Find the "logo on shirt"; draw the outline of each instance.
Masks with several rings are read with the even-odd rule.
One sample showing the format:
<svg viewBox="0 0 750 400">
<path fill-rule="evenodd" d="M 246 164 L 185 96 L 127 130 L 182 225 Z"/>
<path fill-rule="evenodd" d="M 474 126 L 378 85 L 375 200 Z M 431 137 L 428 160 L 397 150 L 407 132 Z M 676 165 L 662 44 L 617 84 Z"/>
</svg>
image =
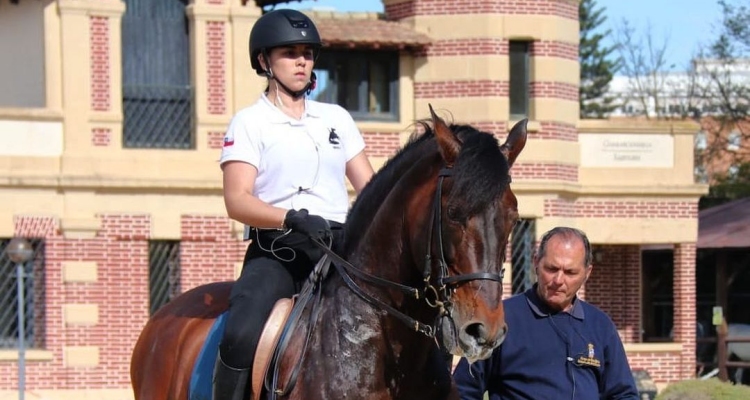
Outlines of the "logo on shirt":
<svg viewBox="0 0 750 400">
<path fill-rule="evenodd" d="M 223 147 L 229 147 L 233 145 L 234 144 L 234 140 L 232 136 L 227 135 L 227 136 L 224 137 L 223 142 Z"/>
<path fill-rule="evenodd" d="M 337 149 L 340 148 L 340 140 L 339 136 L 335 133 L 335 128 L 329 128 L 329 143 L 333 145 L 333 147 Z"/>
<path fill-rule="evenodd" d="M 596 357 L 595 351 L 593 343 L 588 343 L 588 349 L 587 356 L 582 356 L 584 355 L 579 356 L 576 362 L 579 366 L 588 366 L 598 368 L 601 366 L 601 362 Z"/>
</svg>

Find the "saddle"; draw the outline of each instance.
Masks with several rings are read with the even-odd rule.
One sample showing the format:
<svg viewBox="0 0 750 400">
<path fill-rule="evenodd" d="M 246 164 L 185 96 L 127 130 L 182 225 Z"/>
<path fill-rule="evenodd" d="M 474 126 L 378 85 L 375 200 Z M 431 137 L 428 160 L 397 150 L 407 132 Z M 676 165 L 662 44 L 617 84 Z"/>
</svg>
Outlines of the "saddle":
<svg viewBox="0 0 750 400">
<path fill-rule="evenodd" d="M 251 400 L 260 400 L 265 378 L 275 349 L 278 343 L 283 328 L 290 314 L 296 299 L 296 295 L 292 298 L 282 298 L 277 301 L 264 325 L 257 348 L 253 364 L 251 382 L 253 395 Z"/>
<path fill-rule="evenodd" d="M 270 382 L 269 399 L 276 399 L 278 394 L 285 395 L 294 388 L 302 357 L 297 361 L 288 378 L 285 385 L 279 386 L 278 377 L 278 358 L 285 350 L 290 336 L 304 309 L 310 306 L 312 310 L 309 316 L 313 322 L 319 311 L 320 285 L 322 278 L 328 274 L 331 259 L 325 254 L 316 264 L 299 294 L 289 298 L 278 299 L 264 325 L 257 347 L 252 369 L 251 384 L 253 393 L 252 400 L 259 400 L 264 389 Z M 309 342 L 311 334 L 314 329 L 314 323 L 310 322 L 304 335 L 305 339 L 303 353 Z"/>
</svg>

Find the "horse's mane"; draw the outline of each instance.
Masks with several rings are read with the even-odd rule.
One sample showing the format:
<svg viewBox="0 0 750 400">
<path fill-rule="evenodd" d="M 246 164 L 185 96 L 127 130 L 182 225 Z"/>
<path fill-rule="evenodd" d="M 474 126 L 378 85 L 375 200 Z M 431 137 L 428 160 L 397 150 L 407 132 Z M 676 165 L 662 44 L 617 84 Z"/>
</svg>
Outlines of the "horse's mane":
<svg viewBox="0 0 750 400">
<path fill-rule="evenodd" d="M 448 207 L 453 209 L 452 217 L 458 220 L 462 220 L 479 212 L 500 196 L 509 182 L 509 164 L 501 152 L 496 138 L 491 134 L 480 131 L 469 125 L 450 124 L 449 129 L 454 132 L 462 143 L 461 149 L 453 169 L 453 186 L 448 202 Z M 371 222 L 375 214 L 399 179 L 421 159 L 427 155 L 437 154 L 438 148 L 433 129 L 425 120 L 418 123 L 425 130 L 421 135 L 413 133 L 406 145 L 387 161 L 385 165 L 376 173 L 357 198 L 349 212 L 344 243 L 347 251 L 355 246 Z"/>
</svg>

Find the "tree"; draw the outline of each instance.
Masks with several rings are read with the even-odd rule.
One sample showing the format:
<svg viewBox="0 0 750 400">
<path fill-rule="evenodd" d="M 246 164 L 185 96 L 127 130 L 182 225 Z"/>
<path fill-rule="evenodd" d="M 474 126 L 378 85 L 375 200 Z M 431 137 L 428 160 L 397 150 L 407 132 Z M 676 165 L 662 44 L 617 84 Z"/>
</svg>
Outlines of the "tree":
<svg viewBox="0 0 750 400">
<path fill-rule="evenodd" d="M 673 116 L 675 109 L 668 106 L 678 104 L 682 110 L 689 108 L 689 104 L 681 104 L 689 101 L 689 89 L 684 81 L 679 79 L 675 80 L 669 71 L 675 67 L 668 62 L 667 53 L 669 40 L 667 36 L 662 40 L 657 39 L 649 23 L 642 35 L 638 34 L 633 26 L 629 24 L 627 20 L 622 20 L 617 29 L 615 42 L 623 75 L 627 78 L 627 86 L 624 93 L 620 93 L 623 103 L 635 103 L 636 114 L 641 115 L 648 119 L 664 119 Z"/>
<path fill-rule="evenodd" d="M 715 178 L 715 182 L 710 186 L 708 195 L 701 198 L 699 205 L 700 209 L 708 208 L 741 198 L 750 197 L 750 161 L 742 164 L 735 170 L 719 176 Z"/>
<path fill-rule="evenodd" d="M 610 33 L 609 29 L 603 32 L 595 32 L 607 20 L 604 14 L 605 8 L 597 8 L 596 0 L 582 0 L 579 5 L 580 38 L 579 43 L 580 79 L 579 98 L 581 118 L 603 118 L 618 106 L 613 104 L 614 98 L 606 95 L 611 81 L 618 68 L 617 62 L 611 60 L 615 47 L 605 47 L 601 41 Z"/>
<path fill-rule="evenodd" d="M 701 113 L 699 118 L 706 141 L 704 148 L 696 151 L 696 160 L 709 172 L 710 194 L 700 203 L 708 205 L 727 200 L 750 196 L 750 59 L 750 8 L 739 1 L 718 0 L 722 13 L 717 36 L 706 49 L 702 50 L 700 59 L 695 61 L 692 73 L 695 77 L 695 93 Z"/>
</svg>

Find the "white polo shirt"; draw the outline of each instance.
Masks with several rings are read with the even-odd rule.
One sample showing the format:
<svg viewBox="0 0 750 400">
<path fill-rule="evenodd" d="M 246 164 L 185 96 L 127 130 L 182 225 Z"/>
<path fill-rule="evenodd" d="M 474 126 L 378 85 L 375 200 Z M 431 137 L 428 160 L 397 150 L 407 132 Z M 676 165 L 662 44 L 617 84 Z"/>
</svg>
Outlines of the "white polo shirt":
<svg viewBox="0 0 750 400">
<path fill-rule="evenodd" d="M 253 191 L 259 199 L 274 206 L 297 210 L 305 208 L 312 214 L 319 215 L 326 219 L 343 223 L 349 206 L 349 201 L 345 183 L 346 163 L 364 149 L 364 141 L 350 114 L 340 106 L 306 99 L 305 112 L 301 120 L 293 119 L 274 106 L 264 93 L 256 103 L 238 112 L 233 118 L 225 135 L 220 162 L 239 161 L 248 163 L 256 167 L 258 172 Z"/>
</svg>

